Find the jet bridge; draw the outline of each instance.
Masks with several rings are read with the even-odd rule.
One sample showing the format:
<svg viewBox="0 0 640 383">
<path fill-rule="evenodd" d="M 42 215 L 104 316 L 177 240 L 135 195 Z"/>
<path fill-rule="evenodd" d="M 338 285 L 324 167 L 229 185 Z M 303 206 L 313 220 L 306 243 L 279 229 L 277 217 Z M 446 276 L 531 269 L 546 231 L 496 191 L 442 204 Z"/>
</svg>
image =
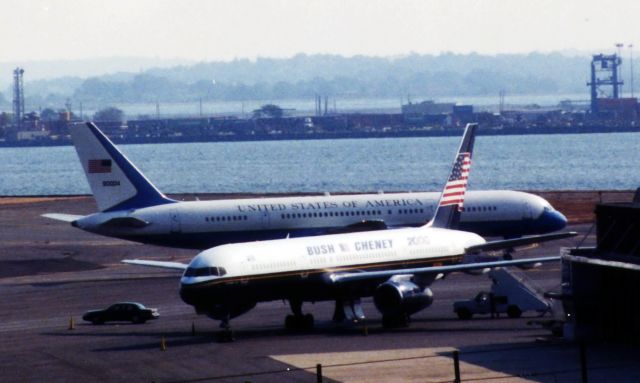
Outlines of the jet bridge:
<svg viewBox="0 0 640 383">
<path fill-rule="evenodd" d="M 562 249 L 563 269 L 563 289 L 562 293 L 563 305 L 567 315 L 564 331 L 565 336 L 573 339 L 618 341 L 623 343 L 640 344 L 640 187 L 636 192 L 633 204 L 599 204 L 596 208 L 596 225 L 597 247 Z"/>
</svg>

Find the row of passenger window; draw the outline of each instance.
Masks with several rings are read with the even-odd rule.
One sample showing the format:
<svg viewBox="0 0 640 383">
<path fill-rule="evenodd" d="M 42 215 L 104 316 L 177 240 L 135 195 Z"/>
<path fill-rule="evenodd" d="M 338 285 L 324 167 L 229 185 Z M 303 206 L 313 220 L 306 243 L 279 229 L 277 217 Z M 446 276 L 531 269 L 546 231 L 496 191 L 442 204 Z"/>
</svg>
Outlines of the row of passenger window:
<svg viewBox="0 0 640 383">
<path fill-rule="evenodd" d="M 367 210 L 365 211 L 356 211 L 324 212 L 294 213 L 285 213 L 281 214 L 281 219 L 304 218 L 332 217 L 345 216 L 370 216 L 375 215 L 379 216 L 383 214 L 381 210 Z M 237 216 L 225 216 L 205 217 L 205 222 L 217 222 L 240 221 L 247 221 L 249 216 L 243 215 Z M 497 211 L 497 206 L 471 206 L 469 207 L 463 207 L 463 211 L 470 212 Z M 419 209 L 399 209 L 397 214 L 424 214 L 425 210 L 421 208 Z M 388 210 L 388 214 L 392 215 L 392 210 Z"/>
<path fill-rule="evenodd" d="M 424 209 L 399 209 L 398 212 L 400 214 L 422 214 L 424 213 Z M 391 215 L 391 210 L 390 213 Z"/>
<path fill-rule="evenodd" d="M 209 217 L 205 217 L 205 221 L 208 222 L 217 222 L 238 221 L 244 221 L 248 220 L 248 216 L 244 215 L 239 215 L 241 216 L 221 216 Z"/>
<path fill-rule="evenodd" d="M 338 262 L 344 262 L 355 261 L 367 259 L 392 258 L 395 256 L 395 253 L 391 251 L 381 251 L 383 252 L 365 253 L 351 253 L 343 255 L 338 256 L 337 259 Z"/>
<path fill-rule="evenodd" d="M 350 211 L 330 212 L 296 213 L 285 213 L 281 214 L 281 219 L 304 218 L 309 218 L 330 217 L 347 216 L 378 215 L 382 215 L 382 211 L 378 210 L 368 210 L 366 211 Z M 391 211 L 388 212 L 391 214 Z"/>
<path fill-rule="evenodd" d="M 292 268 L 296 266 L 295 261 L 283 261 L 279 262 L 265 263 L 252 264 L 252 270 L 257 271 L 262 270 L 275 269 Z"/>
<path fill-rule="evenodd" d="M 470 206 L 468 207 L 463 207 L 463 211 L 470 212 L 476 212 L 493 211 L 497 211 L 497 207 L 495 206 Z"/>
</svg>

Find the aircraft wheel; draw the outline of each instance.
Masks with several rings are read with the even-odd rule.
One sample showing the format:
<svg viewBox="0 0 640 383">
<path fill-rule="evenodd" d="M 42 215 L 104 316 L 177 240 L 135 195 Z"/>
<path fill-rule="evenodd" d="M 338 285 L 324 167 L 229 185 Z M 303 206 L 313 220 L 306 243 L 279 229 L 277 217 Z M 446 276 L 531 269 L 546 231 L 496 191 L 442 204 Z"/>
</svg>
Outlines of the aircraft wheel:
<svg viewBox="0 0 640 383">
<path fill-rule="evenodd" d="M 294 329 L 297 327 L 296 318 L 294 315 L 287 315 L 285 318 L 285 328 L 289 330 Z"/>
<path fill-rule="evenodd" d="M 562 337 L 563 335 L 563 325 L 561 324 L 553 324 L 551 328 L 552 334 L 557 337 Z"/>
<path fill-rule="evenodd" d="M 314 326 L 314 318 L 312 314 L 307 314 L 302 317 L 303 328 L 308 329 L 312 329 Z"/>
<path fill-rule="evenodd" d="M 461 308 L 456 311 L 456 313 L 459 319 L 466 320 L 467 320 L 471 319 L 473 315 L 469 309 L 465 308 Z"/>
<path fill-rule="evenodd" d="M 147 321 L 143 319 L 136 315 L 132 319 L 132 323 L 137 324 L 142 324 L 146 322 Z"/>
<path fill-rule="evenodd" d="M 225 343 L 232 342 L 235 340 L 233 332 L 231 329 L 226 329 L 218 333 L 218 341 L 222 343 Z"/>
<path fill-rule="evenodd" d="M 520 310 L 518 306 L 512 305 L 507 308 L 507 314 L 509 318 L 518 318 L 522 315 L 522 311 Z"/>
</svg>

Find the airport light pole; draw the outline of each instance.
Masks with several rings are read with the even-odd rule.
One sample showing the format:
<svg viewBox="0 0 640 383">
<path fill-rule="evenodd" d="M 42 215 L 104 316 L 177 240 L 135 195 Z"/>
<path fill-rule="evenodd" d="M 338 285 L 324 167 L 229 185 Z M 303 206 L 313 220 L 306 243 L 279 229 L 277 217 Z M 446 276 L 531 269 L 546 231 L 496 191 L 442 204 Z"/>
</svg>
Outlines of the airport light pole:
<svg viewBox="0 0 640 383">
<path fill-rule="evenodd" d="M 631 98 L 634 98 L 634 83 L 633 62 L 633 44 L 628 44 L 630 59 L 630 88 Z"/>
<path fill-rule="evenodd" d="M 618 72 L 619 70 L 619 65 L 621 62 L 621 57 L 622 59 L 621 52 L 621 48 L 625 45 L 622 43 L 616 43 L 615 45 L 617 49 L 617 61 L 618 65 L 616 68 L 616 72 Z M 622 84 L 620 84 L 620 91 L 619 93 L 621 98 L 622 96 Z M 620 76 L 617 78 L 621 78 L 622 73 L 620 71 L 619 73 Z"/>
</svg>

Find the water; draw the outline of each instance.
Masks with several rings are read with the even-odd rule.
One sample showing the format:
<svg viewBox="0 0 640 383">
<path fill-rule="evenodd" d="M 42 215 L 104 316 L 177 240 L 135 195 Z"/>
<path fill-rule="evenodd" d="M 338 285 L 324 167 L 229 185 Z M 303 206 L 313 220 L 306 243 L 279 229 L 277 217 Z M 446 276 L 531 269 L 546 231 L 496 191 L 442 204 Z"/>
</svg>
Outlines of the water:
<svg viewBox="0 0 640 383">
<path fill-rule="evenodd" d="M 121 149 L 161 191 L 168 193 L 191 192 L 307 192 L 440 190 L 447 174 L 459 142 L 459 137 L 427 137 L 419 138 L 357 139 L 169 144 L 122 145 Z M 572 189 L 634 189 L 640 185 L 640 134 L 628 133 L 605 134 L 504 136 L 482 136 L 477 138 L 470 183 L 472 189 L 563 190 Z M 73 147 L 0 148 L 0 195 L 86 194 L 90 192 Z"/>
</svg>

